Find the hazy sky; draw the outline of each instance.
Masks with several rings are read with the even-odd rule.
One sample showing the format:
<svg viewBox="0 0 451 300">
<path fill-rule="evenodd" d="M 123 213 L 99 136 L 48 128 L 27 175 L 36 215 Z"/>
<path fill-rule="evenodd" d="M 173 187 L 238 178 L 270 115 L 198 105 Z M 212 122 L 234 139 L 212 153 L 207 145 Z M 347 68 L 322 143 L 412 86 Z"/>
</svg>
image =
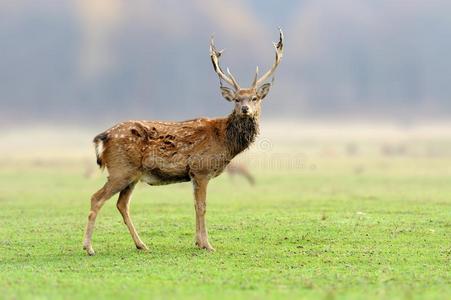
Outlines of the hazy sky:
<svg viewBox="0 0 451 300">
<path fill-rule="evenodd" d="M 269 98 L 264 102 L 263 113 L 266 118 L 303 120 L 336 118 L 357 119 L 384 119 L 410 122 L 419 119 L 448 119 L 451 115 L 451 17 L 451 0 L 389 0 L 219 1 L 195 0 L 191 1 L 97 0 L 64 1 L 52 0 L 2 0 L 0 6 L 0 124 L 11 126 L 21 122 L 52 124 L 62 122 L 84 125 L 103 123 L 107 124 L 124 119 L 179 119 L 223 115 L 231 111 L 231 105 L 220 98 L 218 80 L 212 69 L 208 54 L 209 36 L 214 33 L 218 47 L 226 49 L 222 64 L 230 67 L 242 85 L 250 84 L 256 64 L 262 71 L 272 64 L 275 55 L 271 42 L 277 40 L 277 27 L 282 26 L 286 36 L 286 51 Z"/>
</svg>

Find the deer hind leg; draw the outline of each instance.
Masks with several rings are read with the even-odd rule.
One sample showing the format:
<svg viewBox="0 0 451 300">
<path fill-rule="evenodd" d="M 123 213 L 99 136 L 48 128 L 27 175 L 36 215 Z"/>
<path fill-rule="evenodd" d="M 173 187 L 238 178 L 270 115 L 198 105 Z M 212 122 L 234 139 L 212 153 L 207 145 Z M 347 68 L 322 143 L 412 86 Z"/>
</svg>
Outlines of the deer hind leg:
<svg viewBox="0 0 451 300">
<path fill-rule="evenodd" d="M 85 236 L 84 238 L 83 249 L 87 251 L 87 254 L 91 256 L 96 254 L 92 246 L 92 236 L 97 215 L 104 203 L 109 199 L 115 194 L 122 190 L 129 185 L 129 180 L 120 180 L 108 179 L 107 183 L 98 191 L 91 197 L 91 207 L 86 228 Z"/>
<path fill-rule="evenodd" d="M 205 249 L 209 251 L 214 251 L 214 248 L 210 244 L 208 240 L 208 235 L 207 231 L 205 218 L 206 210 L 206 192 L 208 181 L 208 179 L 198 179 L 194 178 L 193 180 L 195 201 L 196 221 L 196 245 L 201 249 Z"/>
<path fill-rule="evenodd" d="M 124 222 L 128 228 L 129 231 L 132 237 L 137 249 L 142 250 L 148 250 L 148 247 L 143 243 L 138 234 L 136 230 L 129 214 L 129 205 L 131 198 L 132 193 L 137 182 L 133 182 L 121 191 L 116 205 L 123 218 Z"/>
</svg>

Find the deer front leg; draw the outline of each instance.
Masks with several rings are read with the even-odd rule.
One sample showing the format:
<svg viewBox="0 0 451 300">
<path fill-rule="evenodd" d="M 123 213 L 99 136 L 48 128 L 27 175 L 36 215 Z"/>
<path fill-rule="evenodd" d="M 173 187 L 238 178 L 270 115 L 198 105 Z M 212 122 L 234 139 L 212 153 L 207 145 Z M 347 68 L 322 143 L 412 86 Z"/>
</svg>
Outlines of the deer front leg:
<svg viewBox="0 0 451 300">
<path fill-rule="evenodd" d="M 194 178 L 193 181 L 195 202 L 196 220 L 196 245 L 201 249 L 205 249 L 209 251 L 214 251 L 214 248 L 209 244 L 205 218 L 206 210 L 206 191 L 208 183 L 208 179 L 200 178 L 202 179 Z"/>
</svg>

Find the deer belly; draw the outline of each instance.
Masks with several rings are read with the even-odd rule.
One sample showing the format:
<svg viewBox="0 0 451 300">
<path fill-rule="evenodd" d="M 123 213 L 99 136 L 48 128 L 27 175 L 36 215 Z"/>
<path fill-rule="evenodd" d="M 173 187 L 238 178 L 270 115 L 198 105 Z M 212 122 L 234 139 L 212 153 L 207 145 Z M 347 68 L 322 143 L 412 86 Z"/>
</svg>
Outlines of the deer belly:
<svg viewBox="0 0 451 300">
<path fill-rule="evenodd" d="M 160 185 L 165 185 L 174 183 L 187 182 L 191 180 L 191 179 L 188 173 L 175 173 L 165 172 L 161 170 L 158 168 L 153 168 L 155 169 L 147 170 L 145 173 L 141 178 L 141 181 L 153 186 Z"/>
</svg>

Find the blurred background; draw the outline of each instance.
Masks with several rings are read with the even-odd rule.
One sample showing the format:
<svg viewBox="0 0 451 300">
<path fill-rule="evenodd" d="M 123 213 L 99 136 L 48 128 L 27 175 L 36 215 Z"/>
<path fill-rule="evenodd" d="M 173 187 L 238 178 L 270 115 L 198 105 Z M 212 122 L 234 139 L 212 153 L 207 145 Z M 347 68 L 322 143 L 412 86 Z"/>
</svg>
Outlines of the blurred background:
<svg viewBox="0 0 451 300">
<path fill-rule="evenodd" d="M 451 208 L 451 0 L 31 0 L 0 0 L 0 299 L 108 299 L 151 298 L 164 299 L 202 299 L 203 294 L 213 299 L 299 299 L 450 299 Z M 263 74 L 272 65 L 275 55 L 272 42 L 277 41 L 279 25 L 285 32 L 285 53 L 268 97 L 263 100 L 260 136 L 253 146 L 233 160 L 226 172 L 208 185 L 208 221 L 211 240 L 218 251 L 215 255 L 202 254 L 193 247 L 194 214 L 191 183 L 157 187 L 137 186 L 130 210 L 139 233 L 151 250 L 147 253 L 136 252 L 112 198 L 102 210 L 93 235 L 97 258 L 86 258 L 81 244 L 92 194 L 104 184 L 106 175 L 97 169 L 92 137 L 121 121 L 137 119 L 178 121 L 200 117 L 221 117 L 231 113 L 233 105 L 222 98 L 209 55 L 210 36 L 214 34 L 217 47 L 225 50 L 221 66 L 229 67 L 243 87 L 251 83 L 257 64 Z"/>
<path fill-rule="evenodd" d="M 399 142 L 414 137 L 431 138 L 451 135 L 448 124 L 451 113 L 451 60 L 447 58 L 451 52 L 451 2 L 446 0 L 352 0 L 222 1 L 88 0 L 57 1 L 53 0 L 2 0 L 0 4 L 0 144 L 4 156 L 22 153 L 54 156 L 47 148 L 91 154 L 91 137 L 117 122 L 130 119 L 182 120 L 202 116 L 213 117 L 226 115 L 232 106 L 221 98 L 218 87 L 218 79 L 213 71 L 208 54 L 209 37 L 215 34 L 217 47 L 226 49 L 222 64 L 229 67 L 243 86 L 250 83 L 256 65 L 262 70 L 269 68 L 275 56 L 271 42 L 277 40 L 279 26 L 284 29 L 286 41 L 285 55 L 269 98 L 263 105 L 262 136 L 273 146 L 279 137 L 284 143 L 321 137 L 345 137 L 346 145 L 340 150 L 355 152 L 354 137 L 379 137 L 381 149 L 387 140 Z M 443 147 L 428 152 L 444 152 Z"/>
</svg>

